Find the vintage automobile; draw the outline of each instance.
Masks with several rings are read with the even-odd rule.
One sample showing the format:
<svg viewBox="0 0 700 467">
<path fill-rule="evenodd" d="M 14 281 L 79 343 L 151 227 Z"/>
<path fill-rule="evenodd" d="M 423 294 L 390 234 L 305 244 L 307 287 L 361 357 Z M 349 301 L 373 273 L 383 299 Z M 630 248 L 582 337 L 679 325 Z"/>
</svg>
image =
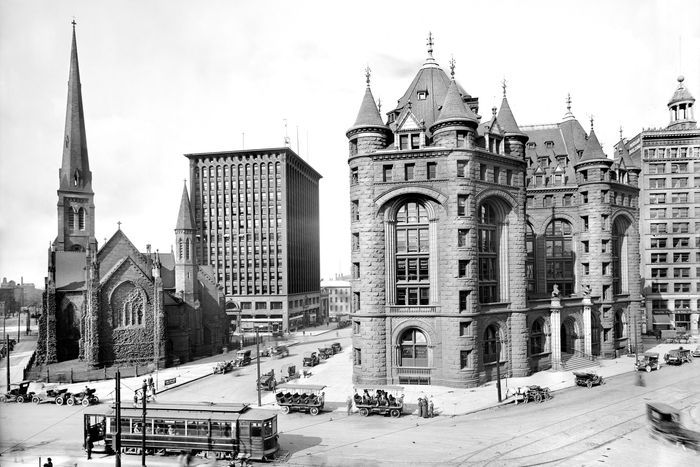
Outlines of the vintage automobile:
<svg viewBox="0 0 700 467">
<path fill-rule="evenodd" d="M 677 349 L 673 349 L 664 355 L 664 359 L 666 364 L 681 365 L 684 363 L 692 363 L 692 355 L 690 349 L 684 349 L 682 346 Z"/>
<path fill-rule="evenodd" d="M 236 356 L 232 364 L 237 367 L 246 366 L 250 364 L 252 360 L 251 357 L 251 350 L 239 350 L 236 352 Z"/>
<path fill-rule="evenodd" d="M 331 349 L 332 348 L 334 353 L 339 353 L 342 351 L 342 347 L 340 343 L 339 342 L 335 342 L 331 345 Z"/>
<path fill-rule="evenodd" d="M 647 403 L 647 416 L 650 426 L 650 436 L 655 439 L 662 438 L 674 444 L 700 451 L 700 433 L 688 429 L 681 424 L 681 416 L 679 410 L 665 403 L 653 402 Z"/>
<path fill-rule="evenodd" d="M 0 402 L 15 402 L 22 403 L 31 401 L 34 394 L 34 392 L 27 391 L 32 381 L 23 381 L 16 384 L 10 384 L 10 391 L 4 394 L 0 395 Z"/>
<path fill-rule="evenodd" d="M 324 360 L 329 358 L 334 355 L 333 349 L 330 347 L 326 347 L 322 348 L 318 348 L 318 354 L 320 358 L 320 359 Z"/>
<path fill-rule="evenodd" d="M 81 405 L 86 407 L 92 404 L 99 404 L 99 398 L 95 394 L 96 390 L 93 388 L 89 388 L 86 386 L 84 391 L 77 393 L 69 394 L 65 403 L 70 406 L 77 405 Z"/>
<path fill-rule="evenodd" d="M 691 355 L 694 357 L 700 357 L 700 345 L 698 345 L 691 351 Z"/>
<path fill-rule="evenodd" d="M 649 372 L 653 370 L 657 370 L 660 368 L 659 357 L 659 353 L 647 352 L 642 355 L 639 355 L 635 363 L 635 370 L 639 371 L 643 370 Z"/>
<path fill-rule="evenodd" d="M 532 401 L 540 403 L 546 400 L 550 400 L 552 397 L 549 387 L 542 387 L 538 385 L 530 385 L 516 388 L 515 392 L 512 393 L 516 405 L 520 403 L 527 403 Z"/>
<path fill-rule="evenodd" d="M 305 352 L 303 358 L 303 366 L 305 367 L 309 366 L 312 367 L 318 364 L 319 364 L 319 358 L 317 353 L 315 352 Z"/>
<path fill-rule="evenodd" d="M 604 383 L 603 377 L 596 374 L 597 373 L 583 372 L 572 372 L 575 376 L 575 381 L 576 385 L 581 386 L 585 386 L 589 388 L 593 387 L 595 385 L 600 385 Z"/>
<path fill-rule="evenodd" d="M 400 417 L 403 411 L 404 389 L 402 386 L 378 386 L 371 388 L 358 388 L 362 391 L 362 395 L 356 392 L 353 397 L 355 405 L 358 409 L 361 416 L 368 416 L 374 413 L 382 415 L 388 415 L 394 418 Z"/>
<path fill-rule="evenodd" d="M 283 384 L 278 387 L 279 391 L 276 394 L 276 400 L 284 413 L 288 413 L 292 411 L 308 412 L 312 415 L 317 415 L 323 409 L 325 394 L 322 390 L 327 386 L 323 385 L 307 385 Z"/>
<path fill-rule="evenodd" d="M 47 386 L 42 383 L 38 383 L 42 386 L 35 392 L 31 401 L 37 404 L 44 403 L 54 403 L 58 405 L 62 405 L 66 403 L 68 399 L 71 395 L 66 388 L 51 387 Z"/>
<path fill-rule="evenodd" d="M 292 364 L 282 365 L 281 374 L 281 383 L 285 383 L 292 380 L 301 378 L 299 374 L 296 369 L 296 365 Z"/>
<path fill-rule="evenodd" d="M 232 370 L 234 366 L 234 362 L 230 360 L 229 361 L 225 361 L 219 362 L 216 363 L 213 368 L 213 372 L 216 374 L 224 374 Z"/>
<path fill-rule="evenodd" d="M 258 389 L 270 391 L 274 390 L 276 384 L 275 374 L 274 370 L 270 370 L 270 371 L 261 375 L 257 382 Z"/>
<path fill-rule="evenodd" d="M 289 356 L 289 351 L 287 347 L 283 345 L 279 345 L 281 346 L 276 346 L 270 347 L 269 352 L 270 356 L 276 358 L 283 358 Z"/>
</svg>

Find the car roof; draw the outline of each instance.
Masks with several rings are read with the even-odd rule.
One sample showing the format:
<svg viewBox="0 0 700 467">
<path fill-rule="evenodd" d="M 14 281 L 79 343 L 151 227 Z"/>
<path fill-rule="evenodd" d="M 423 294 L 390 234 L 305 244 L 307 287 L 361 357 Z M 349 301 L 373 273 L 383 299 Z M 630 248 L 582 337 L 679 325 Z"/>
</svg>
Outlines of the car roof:
<svg viewBox="0 0 700 467">
<path fill-rule="evenodd" d="M 286 389 L 299 391 L 304 390 L 316 391 L 320 391 L 327 387 L 323 385 L 299 384 L 282 384 L 277 386 L 278 389 Z"/>
<path fill-rule="evenodd" d="M 678 414 L 680 411 L 672 406 L 661 402 L 648 402 L 646 406 L 650 407 L 656 411 L 662 413 L 669 413 Z"/>
</svg>

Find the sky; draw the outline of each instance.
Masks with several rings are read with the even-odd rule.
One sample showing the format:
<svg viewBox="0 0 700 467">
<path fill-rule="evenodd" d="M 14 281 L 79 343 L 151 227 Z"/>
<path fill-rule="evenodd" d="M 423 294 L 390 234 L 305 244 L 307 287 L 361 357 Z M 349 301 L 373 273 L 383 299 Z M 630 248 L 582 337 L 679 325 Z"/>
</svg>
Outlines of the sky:
<svg viewBox="0 0 700 467">
<path fill-rule="evenodd" d="M 57 234 L 57 190 L 65 119 L 71 38 L 71 21 L 75 18 L 88 148 L 96 207 L 96 236 L 100 245 L 120 227 L 142 252 L 149 243 L 154 250 L 171 251 L 183 181 L 189 177 L 186 153 L 281 147 L 287 133 L 293 149 L 323 176 L 320 185 L 321 275 L 325 278 L 349 271 L 350 251 L 347 129 L 354 124 L 365 89 L 365 68 L 370 66 L 373 96 L 382 101 L 382 113 L 392 110 L 427 57 L 427 35 L 433 33 L 435 60 L 449 73 L 449 59 L 454 56 L 456 79 L 470 95 L 480 98 L 480 114 L 488 119 L 492 105 L 501 105 L 501 82 L 506 78 L 509 104 L 519 125 L 558 123 L 566 112 L 566 94 L 571 93 L 572 111 L 586 129 L 593 115 L 596 133 L 610 158 L 621 126 L 627 139 L 647 128 L 668 125 L 667 103 L 682 73 L 692 94 L 700 98 L 700 2 L 692 0 L 564 1 L 330 1 L 66 1 L 0 0 L 0 277 L 43 285 L 47 264 L 47 249 Z"/>
</svg>

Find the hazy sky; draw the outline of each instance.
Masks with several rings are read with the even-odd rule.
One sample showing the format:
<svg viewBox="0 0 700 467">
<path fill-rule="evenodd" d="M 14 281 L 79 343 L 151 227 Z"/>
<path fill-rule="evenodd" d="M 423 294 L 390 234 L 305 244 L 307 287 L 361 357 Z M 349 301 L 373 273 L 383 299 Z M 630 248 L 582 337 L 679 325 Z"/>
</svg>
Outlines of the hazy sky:
<svg viewBox="0 0 700 467">
<path fill-rule="evenodd" d="M 183 181 L 189 175 L 185 153 L 242 149 L 283 146 L 285 118 L 292 148 L 321 173 L 321 277 L 349 270 L 349 222 L 346 130 L 354 123 L 365 88 L 364 68 L 371 66 L 373 95 L 382 101 L 382 112 L 391 110 L 426 58 L 426 36 L 433 31 L 435 60 L 447 71 L 451 55 L 456 60 L 456 78 L 469 94 L 480 98 L 480 114 L 488 119 L 492 105 L 500 103 L 502 78 L 507 78 L 509 103 L 519 125 L 556 123 L 564 116 L 566 94 L 571 92 L 573 113 L 587 129 L 589 116 L 594 114 L 596 132 L 609 157 L 622 125 L 627 138 L 646 128 L 668 124 L 667 104 L 681 72 L 690 91 L 700 99 L 700 2 L 696 1 L 409 1 L 164 1 L 0 1 L 0 275 L 42 286 L 46 270 L 46 250 L 57 234 L 56 203 L 66 106 L 72 16 L 76 16 L 78 48 L 89 154 L 95 198 L 98 243 L 112 236 L 121 220 L 122 229 L 142 252 L 148 242 L 161 251 L 170 251 Z"/>
</svg>

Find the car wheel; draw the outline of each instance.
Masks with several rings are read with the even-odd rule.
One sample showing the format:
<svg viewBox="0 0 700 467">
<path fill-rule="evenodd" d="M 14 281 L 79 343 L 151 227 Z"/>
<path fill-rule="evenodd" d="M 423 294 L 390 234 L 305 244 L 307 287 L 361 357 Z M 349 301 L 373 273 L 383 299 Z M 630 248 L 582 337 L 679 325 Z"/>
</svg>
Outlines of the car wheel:
<svg viewBox="0 0 700 467">
<path fill-rule="evenodd" d="M 21 404 L 22 403 L 26 402 L 25 401 L 24 397 L 21 395 L 17 397 L 16 402 Z"/>
<path fill-rule="evenodd" d="M 390 412 L 390 416 L 393 418 L 399 418 L 401 414 L 399 410 L 397 409 L 392 409 Z"/>
<path fill-rule="evenodd" d="M 290 407 L 285 405 L 286 406 L 282 406 L 282 412 L 286 414 L 288 414 L 290 411 Z"/>
<path fill-rule="evenodd" d="M 647 365 L 646 368 L 646 372 L 651 372 L 652 370 L 651 366 Z"/>
<path fill-rule="evenodd" d="M 542 395 L 540 393 L 536 393 L 534 397 L 535 402 L 540 403 L 543 401 Z"/>
<path fill-rule="evenodd" d="M 38 396 L 33 396 L 32 398 L 32 402 L 36 404 L 39 404 L 41 400 Z"/>
<path fill-rule="evenodd" d="M 315 416 L 319 414 L 319 410 L 318 407 L 311 407 L 310 410 L 310 414 Z"/>
<path fill-rule="evenodd" d="M 94 397 L 93 395 L 93 403 L 95 404 L 99 404 L 99 397 L 95 395 Z"/>
<path fill-rule="evenodd" d="M 90 405 L 90 401 L 88 397 L 84 398 L 83 399 L 81 402 L 82 406 L 87 407 Z"/>
<path fill-rule="evenodd" d="M 361 416 L 367 417 L 369 414 L 369 410 L 366 408 L 361 408 L 359 412 Z"/>
<path fill-rule="evenodd" d="M 71 397 L 67 399 L 67 405 L 72 406 L 75 404 L 75 400 Z"/>
<path fill-rule="evenodd" d="M 593 384 L 592 381 L 587 381 L 586 385 L 588 389 L 592 388 Z"/>
<path fill-rule="evenodd" d="M 63 397 L 59 396 L 57 398 L 56 396 L 55 403 L 58 405 L 62 405 L 64 404 L 64 400 Z"/>
</svg>

